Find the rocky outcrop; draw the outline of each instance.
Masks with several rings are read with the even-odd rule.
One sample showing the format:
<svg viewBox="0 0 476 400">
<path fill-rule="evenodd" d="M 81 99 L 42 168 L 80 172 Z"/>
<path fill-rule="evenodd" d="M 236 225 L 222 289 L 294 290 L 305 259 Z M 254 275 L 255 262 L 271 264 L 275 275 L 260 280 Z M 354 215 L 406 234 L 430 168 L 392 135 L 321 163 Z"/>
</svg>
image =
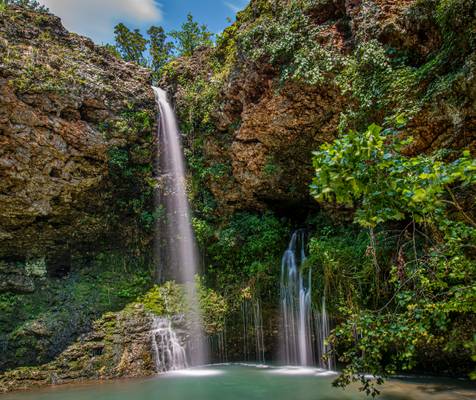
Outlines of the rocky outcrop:
<svg viewBox="0 0 476 400">
<path fill-rule="evenodd" d="M 66 349 L 54 362 L 38 367 L 20 368 L 0 375 L 0 392 L 27 389 L 49 385 L 92 380 L 126 377 L 148 376 L 156 372 L 155 362 L 153 358 L 152 343 L 151 339 L 152 315 L 146 312 L 141 304 L 127 307 L 123 312 L 107 314 L 95 323 L 92 332 L 82 336 L 73 344 Z"/>
<path fill-rule="evenodd" d="M 50 274 L 62 270 L 67 271 L 73 251 L 93 246 L 97 249 L 102 241 L 115 246 L 132 233 L 126 226 L 122 239 L 114 225 L 114 219 L 121 219 L 127 227 L 127 212 L 118 215 L 113 203 L 113 194 L 121 190 L 111 180 L 111 150 L 123 149 L 142 156 L 129 159 L 139 165 L 151 165 L 153 160 L 154 98 L 150 85 L 151 81 L 150 71 L 135 65 L 118 60 L 104 48 L 94 45 L 91 40 L 65 31 L 58 17 L 9 6 L 1 15 L 0 24 L 0 257 L 22 262 L 30 258 L 45 257 Z M 148 113 L 151 125 L 133 128 L 134 113 Z M 140 195 L 142 177 L 137 177 L 137 192 L 128 195 Z"/>
<path fill-rule="evenodd" d="M 327 75 L 316 84 L 305 79 L 283 79 L 282 71 L 300 49 L 284 49 L 294 33 L 290 31 L 287 39 L 274 38 L 272 29 L 263 40 L 266 25 L 278 19 L 294 3 L 283 0 L 253 0 L 243 12 L 238 14 L 237 22 L 225 32 L 214 51 L 201 52 L 190 58 L 176 60 L 172 72 L 165 75 L 163 82 L 175 96 L 178 114 L 188 121 L 194 117 L 193 81 L 203 87 L 203 81 L 209 81 L 211 86 L 221 79 L 212 114 L 215 132 L 204 134 L 202 149 L 206 166 L 224 165 L 227 171 L 216 179 L 209 176 L 206 183 L 223 210 L 230 212 L 241 209 L 272 209 L 290 214 L 314 205 L 309 195 L 309 186 L 312 174 L 312 152 L 322 144 L 335 138 L 341 126 L 360 130 L 373 123 L 382 124 L 399 111 L 409 119 L 405 133 L 414 137 L 413 144 L 406 149 L 408 154 L 430 152 L 443 148 L 458 150 L 475 147 L 475 95 L 474 44 L 465 44 L 460 52 L 452 53 L 458 46 L 448 27 L 457 22 L 454 16 L 461 2 L 456 1 L 440 7 L 437 0 L 416 1 L 370 0 L 325 0 L 317 2 L 302 2 L 308 26 L 304 32 L 312 31 L 323 58 L 328 56 Z M 294 61 L 293 68 L 305 68 L 321 61 L 310 52 L 301 52 L 302 60 Z M 251 47 L 264 55 L 253 59 L 245 49 L 242 38 L 255 29 L 255 35 Z M 354 65 L 363 81 L 355 85 L 348 65 Z M 470 36 L 460 21 L 456 30 L 460 36 Z M 197 137 L 195 126 L 190 130 L 190 123 L 182 130 L 189 131 L 188 136 Z M 297 13 L 290 12 L 280 20 L 283 24 Z M 382 53 L 372 53 L 372 46 L 382 49 Z M 222 64 L 222 70 L 216 74 L 216 63 Z M 203 117 L 198 112 L 198 122 Z"/>
<path fill-rule="evenodd" d="M 20 266 L 10 263 L 0 261 L 0 293 L 8 292 L 17 293 L 32 293 L 35 289 L 35 281 L 39 278 L 44 278 L 46 274 L 44 260 L 39 260 L 36 262 L 31 262 Z"/>
<path fill-rule="evenodd" d="M 120 312 L 109 312 L 93 322 L 91 329 L 76 340 L 50 362 L 39 366 L 12 369 L 0 375 L 0 393 L 49 385 L 92 380 L 103 380 L 124 377 L 143 377 L 156 373 L 185 367 L 187 363 L 187 357 L 194 352 L 194 347 L 201 341 L 190 334 L 197 331 L 190 328 L 199 321 L 197 315 L 190 311 L 185 301 L 184 287 L 173 282 L 167 282 L 161 286 L 155 286 L 134 302 L 127 305 Z M 204 333 L 211 336 L 222 331 L 227 305 L 225 299 L 212 290 L 200 286 L 200 305 L 203 312 Z M 30 325 L 30 335 L 48 335 L 45 327 L 39 323 Z"/>
</svg>

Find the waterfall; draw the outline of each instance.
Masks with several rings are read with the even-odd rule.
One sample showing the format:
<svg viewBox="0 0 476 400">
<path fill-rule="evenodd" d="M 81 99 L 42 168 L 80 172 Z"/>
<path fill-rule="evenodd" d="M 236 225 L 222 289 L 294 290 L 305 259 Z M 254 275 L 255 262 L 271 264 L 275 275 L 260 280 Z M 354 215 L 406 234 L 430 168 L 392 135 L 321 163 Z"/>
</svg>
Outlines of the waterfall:
<svg viewBox="0 0 476 400">
<path fill-rule="evenodd" d="M 210 351 L 213 356 L 213 363 L 228 363 L 228 355 L 226 345 L 226 324 L 223 331 L 216 334 L 208 337 Z"/>
<path fill-rule="evenodd" d="M 185 348 L 180 343 L 175 332 L 174 331 L 170 320 L 166 318 L 154 317 L 151 331 L 152 341 L 152 347 L 156 368 L 156 372 L 163 372 L 171 370 L 177 370 L 187 368 L 187 358 Z"/>
<path fill-rule="evenodd" d="M 168 277 L 186 285 L 186 299 L 190 314 L 197 323 L 192 324 L 189 335 L 194 341 L 190 353 L 191 365 L 205 364 L 207 360 L 207 348 L 202 329 L 198 299 L 195 282 L 195 276 L 198 272 L 198 251 L 191 223 L 191 214 L 187 196 L 186 187 L 185 165 L 180 135 L 175 114 L 164 90 L 153 87 L 160 115 L 159 122 L 159 155 L 162 178 L 161 177 L 160 197 L 159 201 L 165 212 L 165 218 L 159 225 L 159 250 L 160 258 L 159 265 L 162 270 L 166 267 Z"/>
<path fill-rule="evenodd" d="M 242 336 L 243 344 L 243 361 L 256 361 L 260 363 L 265 363 L 264 333 L 261 306 L 261 301 L 257 299 L 252 300 L 244 298 L 241 304 L 242 326 L 243 332 Z"/>
<path fill-rule="evenodd" d="M 262 313 L 261 308 L 261 303 L 258 298 L 255 303 L 253 308 L 254 324 L 255 337 L 256 359 L 257 361 L 264 364 L 265 362 L 264 334 Z"/>
<path fill-rule="evenodd" d="M 330 331 L 330 324 L 328 314 L 326 308 L 326 304 L 325 297 L 323 295 L 321 309 L 319 313 L 315 313 L 316 337 L 316 342 L 318 357 L 319 366 L 326 369 L 331 370 L 335 370 L 335 362 L 333 357 L 328 354 L 331 347 L 324 342 L 329 335 Z"/>
<path fill-rule="evenodd" d="M 289 245 L 282 258 L 281 271 L 281 309 L 283 328 L 282 332 L 283 336 L 282 344 L 284 355 L 285 364 L 292 365 L 308 366 L 313 364 L 312 335 L 311 281 L 311 275 L 310 270 L 305 283 L 302 272 L 302 268 L 306 260 L 305 251 L 305 232 L 300 230 L 293 233 Z"/>
<path fill-rule="evenodd" d="M 323 357 L 329 349 L 325 342 L 330 330 L 329 318 L 326 309 L 324 296 L 320 312 L 313 313 L 312 302 L 312 276 L 310 267 L 306 277 L 303 270 L 306 259 L 306 236 L 304 230 L 298 230 L 293 233 L 289 244 L 283 256 L 281 266 L 280 296 L 282 324 L 282 336 L 281 345 L 284 361 L 287 365 L 309 366 L 315 364 L 314 349 L 317 348 L 317 361 L 319 366 L 331 370 L 334 366 L 331 359 L 324 361 Z M 315 346 L 313 346 L 313 339 L 315 339 Z"/>
</svg>

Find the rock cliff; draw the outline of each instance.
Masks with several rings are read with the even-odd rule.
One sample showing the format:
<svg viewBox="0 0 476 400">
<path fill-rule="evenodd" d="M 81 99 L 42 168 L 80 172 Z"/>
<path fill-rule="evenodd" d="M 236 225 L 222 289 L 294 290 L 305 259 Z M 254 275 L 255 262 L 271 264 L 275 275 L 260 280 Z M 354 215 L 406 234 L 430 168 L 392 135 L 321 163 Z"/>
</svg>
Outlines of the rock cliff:
<svg viewBox="0 0 476 400">
<path fill-rule="evenodd" d="M 310 205 L 308 188 L 312 171 L 311 161 L 312 151 L 347 129 L 361 129 L 373 123 L 395 126 L 400 118 L 406 121 L 404 134 L 413 136 L 415 142 L 406 150 L 410 154 L 434 151 L 443 148 L 458 151 L 475 146 L 475 40 L 469 30 L 474 24 L 474 3 L 461 1 L 441 2 L 434 0 L 352 0 L 294 1 L 253 0 L 247 8 L 237 16 L 237 21 L 221 35 L 214 51 L 197 52 L 194 57 L 176 60 L 163 78 L 163 83 L 174 95 L 183 130 L 191 146 L 203 150 L 202 167 L 209 170 L 216 164 L 223 165 L 226 172 L 216 176 L 212 173 L 204 174 L 207 186 L 225 210 L 269 208 L 289 213 Z M 456 13 L 468 13 L 468 17 L 457 20 Z"/>
<path fill-rule="evenodd" d="M 94 45 L 91 40 L 66 31 L 57 17 L 13 7 L 3 10 L 0 22 L 0 258 L 23 262 L 29 259 L 46 257 L 48 270 L 52 273 L 68 270 L 72 253 L 94 246 L 97 250 L 100 241 L 106 246 L 116 246 L 136 231 L 129 212 L 119 212 L 113 199 L 114 194 L 120 197 L 149 196 L 144 202 L 151 201 L 151 194 L 145 194 L 147 186 L 144 182 L 151 170 L 153 160 L 154 96 L 150 88 L 151 80 L 150 72 L 135 65 L 118 60 L 104 48 Z M 129 163 L 149 170 L 141 174 L 133 172 L 135 192 L 128 192 L 127 182 L 114 178 L 114 168 Z M 121 231 L 114 226 L 121 219 Z M 120 151 L 124 152 L 126 159 L 114 157 L 123 155 Z M 137 115 L 143 119 L 138 126 Z"/>
</svg>

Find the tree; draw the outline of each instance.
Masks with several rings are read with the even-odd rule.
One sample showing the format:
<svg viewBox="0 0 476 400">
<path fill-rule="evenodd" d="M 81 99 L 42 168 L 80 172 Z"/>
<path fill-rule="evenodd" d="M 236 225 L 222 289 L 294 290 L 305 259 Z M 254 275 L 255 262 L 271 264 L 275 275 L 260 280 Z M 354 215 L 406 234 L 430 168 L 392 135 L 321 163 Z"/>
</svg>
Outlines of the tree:
<svg viewBox="0 0 476 400">
<path fill-rule="evenodd" d="M 206 25 L 200 25 L 194 21 L 191 12 L 187 16 L 187 22 L 181 25 L 181 30 L 170 32 L 170 36 L 176 40 L 175 48 L 180 56 L 189 56 L 193 55 L 197 48 L 204 46 L 211 46 L 213 34 L 209 32 Z"/>
<path fill-rule="evenodd" d="M 147 60 L 144 54 L 148 44 L 148 40 L 144 38 L 138 28 L 132 31 L 122 23 L 119 23 L 114 30 L 116 46 L 123 59 L 126 61 L 131 61 L 143 66 L 147 66 Z"/>
<path fill-rule="evenodd" d="M 332 351 L 345 366 L 333 385 L 344 387 L 355 381 L 360 381 L 365 392 L 374 396 L 379 393 L 374 383 L 383 383 L 382 378 L 369 379 L 369 375 L 384 377 L 394 374 L 399 370 L 410 370 L 416 366 L 418 353 L 430 347 L 436 351 L 455 352 L 467 348 L 470 352 L 476 349 L 476 338 L 466 328 L 476 313 L 476 261 L 474 257 L 474 244 L 476 240 L 476 220 L 459 202 L 461 197 L 470 193 L 476 182 L 476 161 L 468 149 L 451 162 L 447 160 L 448 153 L 442 151 L 410 157 L 401 153 L 412 139 L 403 140 L 399 130 L 381 128 L 373 123 L 364 133 L 350 131 L 332 142 L 324 144 L 314 153 L 313 164 L 316 171 L 310 191 L 319 202 L 332 202 L 355 209 L 355 222 L 369 229 L 370 246 L 369 255 L 374 258 L 375 274 L 386 277 L 385 299 L 376 306 L 366 305 L 341 308 L 345 316 L 328 338 Z M 384 231 L 390 222 L 395 232 L 395 221 L 403 221 L 393 257 L 389 257 L 387 266 L 378 264 L 378 249 L 374 230 Z"/>
<path fill-rule="evenodd" d="M 173 44 L 167 41 L 167 35 L 162 27 L 151 26 L 147 32 L 150 38 L 149 40 L 150 46 L 149 50 L 151 59 L 150 65 L 153 70 L 154 77 L 157 81 L 160 77 L 161 71 L 164 65 L 170 60 L 173 48 Z"/>
<path fill-rule="evenodd" d="M 46 13 L 50 11 L 49 10 L 48 8 L 42 5 L 37 1 L 33 0 L 0 0 L 0 9 L 2 6 L 5 7 L 10 5 L 14 5 L 29 9 L 34 11 Z"/>
</svg>

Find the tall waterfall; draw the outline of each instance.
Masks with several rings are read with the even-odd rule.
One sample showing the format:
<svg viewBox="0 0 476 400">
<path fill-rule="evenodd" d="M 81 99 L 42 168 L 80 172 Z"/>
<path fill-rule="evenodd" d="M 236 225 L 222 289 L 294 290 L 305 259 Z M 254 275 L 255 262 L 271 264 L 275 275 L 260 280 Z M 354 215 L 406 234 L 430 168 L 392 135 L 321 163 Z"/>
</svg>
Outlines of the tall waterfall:
<svg viewBox="0 0 476 400">
<path fill-rule="evenodd" d="M 284 360 L 287 365 L 309 366 L 315 364 L 328 369 L 332 369 L 333 365 L 330 361 L 325 361 L 323 357 L 329 349 L 325 344 L 325 340 L 329 334 L 329 319 L 326 310 L 324 297 L 320 312 L 313 312 L 311 295 L 312 291 L 311 269 L 309 269 L 306 277 L 303 270 L 306 259 L 306 238 L 305 231 L 299 230 L 294 232 L 282 259 L 281 270 L 280 294 L 282 325 L 282 340 L 281 344 Z M 315 357 L 315 348 L 317 352 L 317 361 Z"/>
<path fill-rule="evenodd" d="M 160 164 L 162 176 L 159 201 L 165 212 L 165 219 L 160 229 L 159 236 L 159 245 L 161 257 L 159 261 L 160 267 L 166 266 L 168 277 L 185 284 L 187 289 L 186 298 L 193 320 L 198 321 L 191 329 L 189 336 L 194 339 L 190 353 L 190 360 L 192 365 L 198 365 L 205 364 L 207 360 L 206 340 L 202 340 L 203 336 L 198 299 L 195 282 L 195 276 L 198 271 L 198 252 L 191 224 L 191 214 L 186 191 L 185 165 L 180 135 L 175 114 L 164 90 L 153 87 L 160 114 L 159 123 L 159 138 Z"/>
</svg>

